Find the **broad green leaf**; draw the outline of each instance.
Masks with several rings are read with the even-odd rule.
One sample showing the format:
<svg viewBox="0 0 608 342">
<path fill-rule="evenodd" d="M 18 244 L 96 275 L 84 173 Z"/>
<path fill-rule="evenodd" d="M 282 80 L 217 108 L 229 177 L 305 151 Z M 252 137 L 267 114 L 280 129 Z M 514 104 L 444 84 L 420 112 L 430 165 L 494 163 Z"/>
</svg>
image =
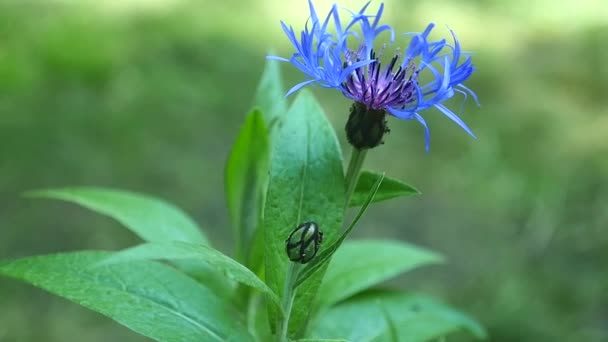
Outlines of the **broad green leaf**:
<svg viewBox="0 0 608 342">
<path fill-rule="evenodd" d="M 269 187 L 264 215 L 265 271 L 266 282 L 274 291 L 282 296 L 288 260 L 285 250 L 285 241 L 292 230 L 304 221 L 313 221 L 317 223 L 324 234 L 329 245 L 337 238 L 342 223 L 344 206 L 344 178 L 340 150 L 335 132 L 317 102 L 309 92 L 304 90 L 299 93 L 272 140 L 271 165 Z M 320 283 L 323 272 L 319 272 L 298 289 L 290 322 L 290 331 L 292 335 L 305 326 L 310 310 L 311 304 Z M 271 309 L 269 315 L 274 326 L 275 314 Z"/>
<path fill-rule="evenodd" d="M 297 288 L 320 269 L 324 269 L 331 257 L 338 249 L 352 231 L 373 200 L 385 176 L 383 175 L 377 179 L 368 196 L 355 217 L 348 227 L 341 233 L 337 240 L 324 249 L 309 263 L 306 266 L 299 274 L 295 285 Z"/>
<path fill-rule="evenodd" d="M 377 193 L 374 199 L 374 202 L 378 202 L 383 201 L 397 197 L 417 195 L 421 193 L 417 189 L 403 182 L 393 178 L 385 177 L 382 184 Z M 361 172 L 361 173 L 350 203 L 350 207 L 359 206 L 363 204 L 376 180 L 381 176 L 381 174 L 373 171 L 365 170 Z"/>
<path fill-rule="evenodd" d="M 216 268 L 208 264 L 192 259 L 176 259 L 171 261 L 171 264 L 178 268 L 181 271 L 213 291 L 217 296 L 224 298 L 231 298 L 234 300 L 234 294 L 236 283 L 234 280 L 226 276 Z"/>
<path fill-rule="evenodd" d="M 396 326 L 395 323 L 386 309 L 382 306 L 379 307 L 382 309 L 383 316 L 386 322 L 387 326 L 387 331 L 386 336 L 390 342 L 399 342 L 399 334 Z"/>
<path fill-rule="evenodd" d="M 285 97 L 285 93 L 280 66 L 280 62 L 273 60 L 267 60 L 265 66 L 262 76 L 258 85 L 254 99 L 253 106 L 261 109 L 262 115 L 267 128 L 267 136 L 269 141 L 276 133 L 280 119 L 286 115 L 288 103 Z M 248 256 L 249 258 L 248 266 L 252 269 L 257 270 L 263 267 L 264 249 L 264 242 L 263 225 L 258 225 L 253 237 L 251 251 Z M 259 205 L 263 208 L 265 204 L 265 199 L 264 197 Z M 264 195 L 267 193 L 267 181 L 265 184 Z M 270 50 L 269 55 L 274 55 L 274 52 Z M 262 208 L 262 216 L 264 210 Z M 266 177 L 265 181 L 269 180 Z"/>
<path fill-rule="evenodd" d="M 320 306 L 330 306 L 353 295 L 394 277 L 400 274 L 421 266 L 442 262 L 442 257 L 434 252 L 412 245 L 392 240 L 357 240 L 353 241 L 346 241 L 335 253 L 330 263 L 319 292 Z"/>
<path fill-rule="evenodd" d="M 200 341 L 251 341 L 252 339 L 234 308 L 224 299 L 218 298 L 208 289 L 187 276 L 169 266 L 157 262 L 141 261 L 135 263 L 93 267 L 112 254 L 106 252 L 85 251 L 70 253 L 30 257 L 13 261 L 0 263 L 0 275 L 16 278 L 110 317 L 121 324 L 143 335 L 158 341 L 167 342 Z"/>
<path fill-rule="evenodd" d="M 198 245 L 182 242 L 170 242 L 168 243 L 148 243 L 139 245 L 119 252 L 104 260 L 100 265 L 129 262 L 141 260 L 160 259 L 172 261 L 185 260 L 192 260 L 209 265 L 220 274 L 223 274 L 239 282 L 261 291 L 268 299 L 279 307 L 281 306 L 280 300 L 277 296 L 268 286 L 246 267 L 215 249 L 211 247 L 203 245 Z"/>
<path fill-rule="evenodd" d="M 108 216 L 118 221 L 145 241 L 155 242 L 180 241 L 203 244 L 207 245 L 208 241 L 194 221 L 182 211 L 171 204 L 159 199 L 144 195 L 126 191 L 92 187 L 74 187 L 72 188 L 49 189 L 29 192 L 25 195 L 31 197 L 57 199 L 77 204 L 94 211 Z"/>
<path fill-rule="evenodd" d="M 261 112 L 254 109 L 248 116 L 238 136 L 227 161 L 225 172 L 225 185 L 227 202 L 230 216 L 234 230 L 237 260 L 248 264 L 248 260 L 254 241 L 254 236 L 261 219 L 267 184 L 269 165 L 269 145 L 266 127 Z"/>
<path fill-rule="evenodd" d="M 280 69 L 279 62 L 275 60 L 267 60 L 265 66 L 262 76 L 255 94 L 253 106 L 261 109 L 264 116 L 264 120 L 268 127 L 274 126 L 278 119 L 286 114 L 287 110 L 287 102 L 285 98 L 286 93 L 283 86 L 282 76 Z"/>
<path fill-rule="evenodd" d="M 262 276 L 264 272 L 264 251 L 265 247 L 264 245 L 263 220 L 262 216 L 262 222 L 258 226 L 254 234 L 252 241 L 252 245 L 251 250 L 249 254 L 249 260 L 248 267 L 256 272 Z M 264 200 L 264 206 L 265 204 L 265 199 Z"/>
<path fill-rule="evenodd" d="M 484 330 L 476 321 L 464 314 L 443 304 L 425 295 L 391 291 L 369 291 L 334 306 L 319 317 L 313 325 L 311 336 L 339 336 L 346 339 L 359 342 L 378 341 L 389 341 L 391 332 L 386 316 L 390 317 L 399 341 L 418 342 L 428 341 L 461 330 L 467 331 L 477 338 L 484 338 L 486 334 Z"/>
<path fill-rule="evenodd" d="M 255 336 L 256 340 L 261 342 L 266 341 L 272 341 L 276 339 L 276 336 L 273 336 L 269 322 L 268 311 L 265 305 L 264 307 L 260 292 L 251 294 L 250 301 L 247 312 L 247 319 L 249 331 Z"/>
</svg>

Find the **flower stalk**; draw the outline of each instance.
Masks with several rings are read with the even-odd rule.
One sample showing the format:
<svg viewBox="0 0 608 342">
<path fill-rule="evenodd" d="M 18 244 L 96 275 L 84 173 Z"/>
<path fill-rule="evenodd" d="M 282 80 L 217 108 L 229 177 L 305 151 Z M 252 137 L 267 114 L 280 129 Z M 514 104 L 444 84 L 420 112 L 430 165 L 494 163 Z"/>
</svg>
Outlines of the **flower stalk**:
<svg viewBox="0 0 608 342">
<path fill-rule="evenodd" d="M 350 159 L 346 174 L 345 180 L 346 186 L 345 209 L 348 208 L 351 199 L 357 184 L 362 167 L 364 161 L 367 153 L 367 149 L 361 149 L 353 148 Z"/>
</svg>

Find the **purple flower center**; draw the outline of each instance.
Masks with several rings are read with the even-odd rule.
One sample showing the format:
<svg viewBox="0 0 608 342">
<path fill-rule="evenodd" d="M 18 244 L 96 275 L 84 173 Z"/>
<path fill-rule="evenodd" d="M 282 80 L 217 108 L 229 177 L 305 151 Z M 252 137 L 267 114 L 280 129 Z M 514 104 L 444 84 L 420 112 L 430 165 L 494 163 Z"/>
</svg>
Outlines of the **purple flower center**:
<svg viewBox="0 0 608 342">
<path fill-rule="evenodd" d="M 387 107 L 403 109 L 409 105 L 414 105 L 417 100 L 417 83 L 418 71 L 414 63 L 404 63 L 405 67 L 399 65 L 397 68 L 397 61 L 402 57 L 398 54 L 393 57 L 388 65 L 384 67 L 381 64 L 376 58 L 376 53 L 372 50 L 369 58 L 375 60 L 367 65 L 356 69 L 347 77 L 343 84 L 343 91 L 346 96 L 365 105 L 371 109 L 379 110 Z M 344 64 L 345 68 L 353 62 L 349 61 Z M 355 62 L 361 61 L 361 58 L 356 58 Z"/>
</svg>

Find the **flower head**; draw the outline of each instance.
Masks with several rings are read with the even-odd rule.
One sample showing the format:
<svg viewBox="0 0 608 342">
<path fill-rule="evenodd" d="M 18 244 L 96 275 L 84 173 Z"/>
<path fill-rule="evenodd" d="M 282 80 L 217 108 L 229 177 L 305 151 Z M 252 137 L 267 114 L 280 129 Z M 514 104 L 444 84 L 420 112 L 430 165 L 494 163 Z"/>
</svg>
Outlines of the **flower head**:
<svg viewBox="0 0 608 342">
<path fill-rule="evenodd" d="M 287 96 L 309 84 L 317 84 L 323 87 L 337 89 L 354 102 L 349 120 L 346 126 L 349 142 L 359 149 L 372 148 L 381 143 L 384 133 L 388 131 L 385 119 L 386 114 L 405 120 L 415 119 L 422 124 L 425 130 L 425 146 L 429 149 L 430 133 L 424 118 L 418 113 L 428 108 L 435 107 L 474 137 L 467 125 L 451 110 L 441 103 L 458 93 L 463 94 L 465 101 L 470 94 L 477 103 L 477 98 L 474 92 L 462 84 L 474 71 L 470 56 L 462 52 L 458 41 L 452 30 L 453 45 L 444 40 L 433 41 L 428 38 L 434 26 L 431 22 L 422 33 L 407 33 L 402 35 L 411 38 L 402 53 L 398 51 L 386 64 L 380 61 L 381 54 L 374 49 L 376 38 L 384 32 L 390 34 L 389 46 L 395 43 L 395 32 L 390 25 L 379 25 L 384 8 L 383 3 L 374 15 L 365 14 L 370 1 L 359 12 L 350 12 L 350 18 L 345 24 L 341 22 L 337 5 L 333 5 L 327 16 L 322 21 L 318 16 L 311 0 L 309 0 L 310 16 L 298 40 L 293 28 L 281 22 L 284 31 L 296 50 L 289 59 L 273 56 L 267 58 L 290 62 L 309 78 L 290 89 Z M 347 40 L 356 41 L 355 46 L 348 46 Z M 431 79 L 421 83 L 422 74 L 429 74 L 423 79 Z M 328 29 L 333 23 L 333 31 Z"/>
</svg>

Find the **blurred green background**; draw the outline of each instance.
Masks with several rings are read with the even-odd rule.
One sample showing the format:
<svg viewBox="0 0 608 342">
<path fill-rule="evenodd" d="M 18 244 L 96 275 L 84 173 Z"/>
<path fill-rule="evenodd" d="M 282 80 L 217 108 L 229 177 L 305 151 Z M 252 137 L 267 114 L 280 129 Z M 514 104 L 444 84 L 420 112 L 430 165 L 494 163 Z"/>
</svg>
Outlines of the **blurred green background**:
<svg viewBox="0 0 608 342">
<path fill-rule="evenodd" d="M 466 84 L 476 91 L 483 105 L 479 108 L 470 100 L 462 116 L 478 136 L 476 141 L 438 112 L 425 112 L 432 134 L 431 153 L 425 154 L 421 127 L 413 122 L 390 120 L 391 132 L 384 145 L 371 153 L 365 166 L 408 181 L 423 191 L 423 196 L 385 202 L 372 208 L 356 232 L 357 236 L 404 239 L 446 254 L 449 264 L 415 272 L 396 279 L 392 285 L 430 292 L 479 318 L 488 329 L 491 341 L 608 341 L 608 181 L 608 46 L 608 5 L 602 0 L 557 1 L 445 0 L 406 1 L 386 0 L 385 22 L 394 25 L 398 32 L 421 31 L 430 20 L 437 23 L 435 37 L 448 36 L 447 25 L 456 31 L 464 49 L 473 52 L 478 71 Z M 0 258 L 82 249 L 120 249 L 138 241 L 116 223 L 72 205 L 21 198 L 21 193 L 29 189 L 74 185 L 109 186 L 154 194 L 177 204 L 191 213 L 222 250 L 231 250 L 222 179 L 224 161 L 249 106 L 269 48 L 286 57 L 291 51 L 278 23 L 281 18 L 299 29 L 306 19 L 306 1 L 175 0 L 37 1 L 0 0 Z M 22 283 L 0 278 L 0 341 L 146 341 L 112 321 Z M 338 92 L 314 88 L 344 143 L 343 128 L 349 104 Z M 286 85 L 296 84 L 303 77 L 285 63 Z M 358 10 L 363 1 L 342 1 L 340 5 Z M 320 13 L 326 12 L 331 2 L 316 0 Z"/>
</svg>

